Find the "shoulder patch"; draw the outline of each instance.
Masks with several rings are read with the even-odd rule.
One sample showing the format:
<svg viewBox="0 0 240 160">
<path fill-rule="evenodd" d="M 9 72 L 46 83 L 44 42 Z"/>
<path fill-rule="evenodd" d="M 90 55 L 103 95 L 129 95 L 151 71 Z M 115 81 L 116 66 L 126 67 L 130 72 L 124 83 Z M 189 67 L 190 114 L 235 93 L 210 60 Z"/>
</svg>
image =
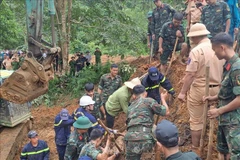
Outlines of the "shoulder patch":
<svg viewBox="0 0 240 160">
<path fill-rule="evenodd" d="M 240 86 L 240 75 L 237 75 L 236 77 L 236 81 L 239 86 Z"/>
</svg>

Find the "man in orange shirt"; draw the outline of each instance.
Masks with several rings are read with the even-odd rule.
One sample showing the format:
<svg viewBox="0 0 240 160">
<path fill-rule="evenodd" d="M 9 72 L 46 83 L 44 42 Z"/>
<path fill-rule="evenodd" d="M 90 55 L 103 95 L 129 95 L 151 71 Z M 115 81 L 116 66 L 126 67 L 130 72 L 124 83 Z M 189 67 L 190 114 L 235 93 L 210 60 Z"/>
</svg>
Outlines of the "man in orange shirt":
<svg viewBox="0 0 240 160">
<path fill-rule="evenodd" d="M 4 58 L 4 61 L 2 62 L 4 66 L 6 69 L 7 70 L 12 70 L 12 64 L 11 66 L 12 61 L 9 57 L 8 55 L 5 60 Z"/>
<path fill-rule="evenodd" d="M 191 50 L 188 61 L 186 69 L 186 74 L 182 81 L 183 82 L 183 86 L 179 95 L 178 99 L 185 102 L 185 96 L 188 91 L 187 101 L 187 105 L 190 116 L 190 125 L 192 141 L 192 148 L 197 154 L 200 141 L 201 133 L 203 126 L 203 112 L 204 104 L 202 98 L 205 92 L 205 85 L 206 81 L 205 76 L 205 69 L 208 64 L 210 66 L 210 70 L 209 91 L 210 95 L 215 95 L 218 93 L 222 75 L 223 69 L 224 61 L 219 61 L 214 52 L 210 41 L 206 36 L 211 33 L 207 30 L 205 25 L 200 23 L 195 23 L 190 29 L 188 36 L 192 40 L 194 44 L 197 44 L 196 47 Z"/>
</svg>

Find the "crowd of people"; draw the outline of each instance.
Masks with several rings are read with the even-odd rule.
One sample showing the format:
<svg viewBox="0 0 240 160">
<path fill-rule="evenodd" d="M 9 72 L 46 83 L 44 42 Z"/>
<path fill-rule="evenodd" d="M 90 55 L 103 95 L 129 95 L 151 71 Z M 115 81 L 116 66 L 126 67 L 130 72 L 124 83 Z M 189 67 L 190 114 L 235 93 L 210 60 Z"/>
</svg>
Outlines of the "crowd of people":
<svg viewBox="0 0 240 160">
<path fill-rule="evenodd" d="M 86 52 L 85 56 L 83 53 L 77 52 L 76 53 L 73 57 L 72 55 L 70 62 L 69 60 L 70 72 L 70 76 L 75 76 L 76 71 L 77 73 L 85 67 L 85 66 L 88 67 L 91 65 L 91 61 L 92 59 L 91 55 L 89 51 L 86 51 Z M 97 47 L 95 51 L 94 52 L 95 58 L 95 62 L 96 66 L 100 66 L 101 64 L 101 58 L 102 54 L 99 48 Z"/>
<path fill-rule="evenodd" d="M 147 74 L 143 79 L 135 78 L 130 81 L 122 82 L 122 78 L 118 74 L 118 68 L 117 64 L 112 64 L 110 68 L 110 73 L 102 75 L 99 81 L 98 91 L 94 88 L 94 84 L 88 82 L 85 86 L 85 94 L 79 99 L 79 106 L 71 116 L 65 108 L 56 116 L 54 124 L 55 136 L 55 142 L 60 160 L 89 160 L 93 159 L 102 160 L 113 160 L 119 155 L 119 151 L 109 156 L 108 150 L 113 138 L 113 134 L 118 135 L 118 131 L 113 129 L 115 117 L 122 112 L 126 113 L 126 122 L 125 126 L 127 132 L 123 135 L 125 144 L 127 160 L 140 160 L 143 153 L 152 151 L 155 145 L 155 151 L 161 150 L 167 160 L 200 160 L 199 147 L 201 132 L 203 128 L 203 108 L 205 101 L 218 101 L 217 105 L 209 110 L 207 115 L 209 119 L 218 118 L 217 149 L 219 153 L 218 159 L 223 160 L 236 160 L 240 159 L 240 106 L 240 59 L 233 47 L 235 39 L 237 35 L 239 24 L 239 12 L 236 0 L 226 0 L 226 2 L 214 0 L 189 0 L 187 12 L 188 14 L 186 29 L 182 26 L 183 15 L 169 5 L 164 3 L 160 0 L 153 0 L 156 7 L 152 12 L 148 14 L 149 21 L 148 36 L 148 47 L 152 46 L 156 59 L 160 52 L 160 71 L 155 67 L 150 67 Z M 161 116 L 169 116 L 170 112 L 166 101 L 170 95 L 170 101 L 172 101 L 177 97 L 181 102 L 186 102 L 190 117 L 191 143 L 191 152 L 182 153 L 178 148 L 179 136 L 177 127 L 171 122 L 167 120 L 163 120 L 159 122 L 154 127 L 154 115 Z M 181 80 L 182 88 L 178 97 L 170 81 L 165 76 L 167 64 L 176 43 L 176 50 L 181 52 L 178 58 L 180 63 L 187 66 L 184 78 Z M 45 141 L 38 140 L 38 135 L 36 131 L 30 131 L 28 134 L 30 141 L 23 149 L 21 155 L 21 159 L 48 159 L 49 155 L 49 149 Z M 74 75 L 78 64 L 72 56 L 71 67 L 71 74 Z M 209 82 L 209 86 L 206 86 L 206 66 L 210 67 Z M 107 137 L 105 148 L 101 148 L 105 136 L 106 138 L 106 129 L 111 132 Z M 104 128 L 98 123 L 98 119 L 105 119 L 107 128 Z M 209 88 L 209 96 L 204 95 L 205 87 Z M 167 91 L 160 93 L 159 88 L 162 87 Z M 187 39 L 185 39 L 185 30 L 187 34 Z M 98 58 L 96 57 L 96 62 L 100 62 Z M 84 62 L 88 62 L 86 56 Z M 99 50 L 98 55 L 102 56 Z M 78 55 L 84 59 L 83 55 Z"/>
<path fill-rule="evenodd" d="M 20 51 L 3 50 L 0 53 L 0 69 L 7 70 L 17 70 L 23 62 L 26 54 L 20 50 Z"/>
</svg>

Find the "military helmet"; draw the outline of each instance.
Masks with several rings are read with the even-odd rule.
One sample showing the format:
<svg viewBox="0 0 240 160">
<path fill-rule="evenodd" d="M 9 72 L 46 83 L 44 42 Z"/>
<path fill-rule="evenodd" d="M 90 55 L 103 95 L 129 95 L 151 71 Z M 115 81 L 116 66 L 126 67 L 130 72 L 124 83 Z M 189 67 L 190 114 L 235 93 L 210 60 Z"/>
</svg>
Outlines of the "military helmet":
<svg viewBox="0 0 240 160">
<path fill-rule="evenodd" d="M 209 35 L 210 33 L 207 29 L 205 25 L 201 23 L 197 23 L 193 25 L 192 25 L 188 34 L 187 37 L 194 37 L 206 35 Z"/>
<path fill-rule="evenodd" d="M 147 18 L 151 18 L 152 17 L 152 13 L 154 12 L 150 11 L 149 11 L 147 15 Z"/>
<path fill-rule="evenodd" d="M 82 96 L 80 99 L 79 105 L 84 107 L 85 106 L 92 105 L 90 104 L 95 104 L 95 100 L 94 102 L 90 96 Z"/>
<path fill-rule="evenodd" d="M 92 126 L 92 122 L 90 121 L 88 117 L 84 116 L 80 116 L 73 124 L 74 127 L 78 129 L 87 129 L 91 127 Z"/>
</svg>

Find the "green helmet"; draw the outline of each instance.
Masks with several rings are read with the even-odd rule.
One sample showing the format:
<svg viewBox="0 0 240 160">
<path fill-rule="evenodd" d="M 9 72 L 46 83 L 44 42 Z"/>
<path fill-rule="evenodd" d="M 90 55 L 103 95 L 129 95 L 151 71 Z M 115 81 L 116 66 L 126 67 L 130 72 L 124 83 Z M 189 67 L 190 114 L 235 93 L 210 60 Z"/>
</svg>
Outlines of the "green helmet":
<svg viewBox="0 0 240 160">
<path fill-rule="evenodd" d="M 147 18 L 151 18 L 152 17 L 152 13 L 154 12 L 150 11 L 149 11 L 147 15 Z"/>
<path fill-rule="evenodd" d="M 91 127 L 92 126 L 92 122 L 90 121 L 88 117 L 84 116 L 80 116 L 73 124 L 74 127 L 78 129 L 87 129 Z"/>
</svg>

